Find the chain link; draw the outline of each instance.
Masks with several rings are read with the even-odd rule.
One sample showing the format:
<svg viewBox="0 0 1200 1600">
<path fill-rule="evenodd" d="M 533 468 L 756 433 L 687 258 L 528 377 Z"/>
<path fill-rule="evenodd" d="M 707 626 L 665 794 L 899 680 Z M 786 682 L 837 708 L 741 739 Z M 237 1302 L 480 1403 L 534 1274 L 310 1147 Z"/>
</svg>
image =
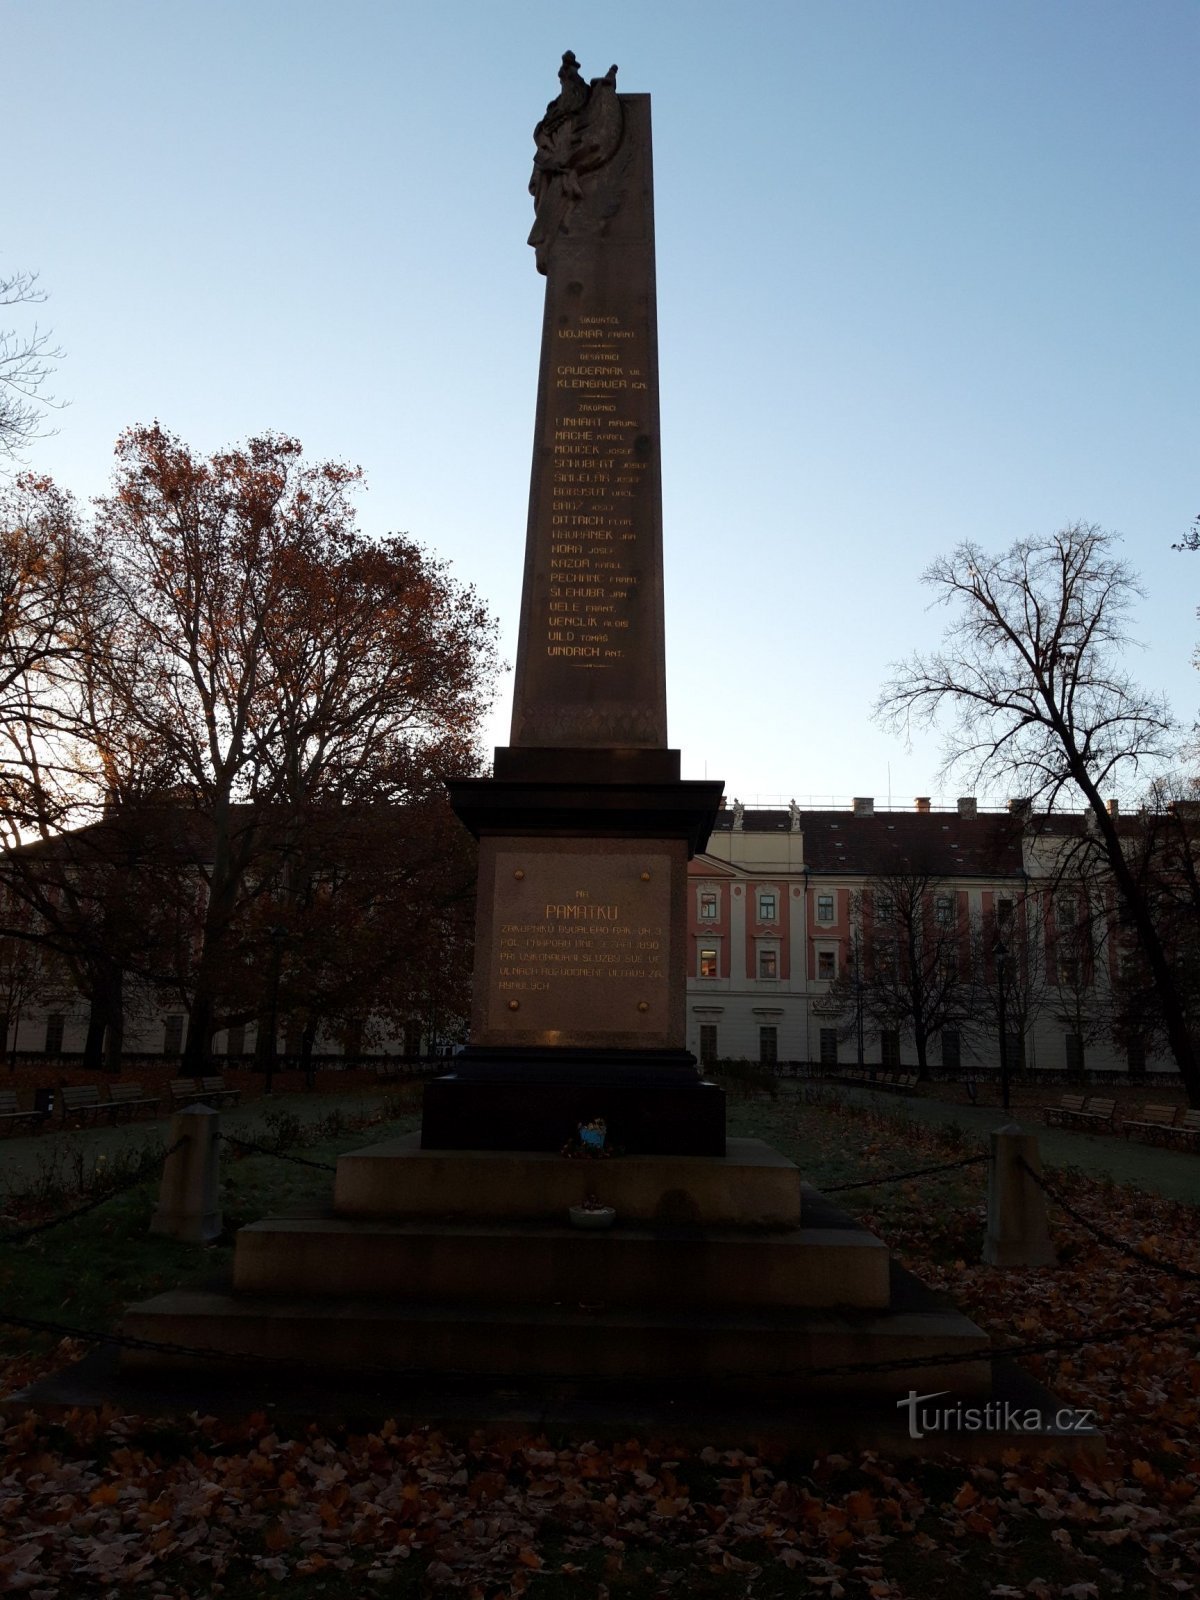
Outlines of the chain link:
<svg viewBox="0 0 1200 1600">
<path fill-rule="evenodd" d="M 829 1186 L 820 1186 L 820 1192 L 824 1195 L 847 1192 L 855 1189 L 870 1188 L 880 1185 L 904 1181 L 935 1174 L 957 1170 L 986 1163 L 990 1158 L 985 1154 L 978 1154 L 958 1161 L 934 1165 L 906 1172 L 886 1174 L 869 1179 Z"/>
<path fill-rule="evenodd" d="M 1056 1204 L 1100 1242 L 1140 1263 L 1189 1283 L 1200 1283 L 1200 1274 L 1171 1262 L 1156 1258 L 1094 1223 L 1067 1200 L 1059 1188 L 1041 1175 L 1022 1157 L 1018 1157 L 1018 1163 L 1022 1168 Z"/>
<path fill-rule="evenodd" d="M 323 1171 L 337 1173 L 336 1165 L 312 1160 L 298 1156 L 288 1155 L 270 1146 L 242 1139 L 227 1133 L 218 1133 L 217 1138 L 240 1149 L 273 1157 L 283 1161 Z"/>
<path fill-rule="evenodd" d="M 69 1221 L 89 1213 L 108 1201 L 141 1185 L 157 1174 L 167 1159 L 189 1141 L 189 1136 L 184 1135 L 180 1140 L 162 1152 L 149 1170 L 132 1176 L 86 1203 L 60 1215 L 9 1234 L 0 1235 L 0 1246 L 20 1243 Z"/>
</svg>

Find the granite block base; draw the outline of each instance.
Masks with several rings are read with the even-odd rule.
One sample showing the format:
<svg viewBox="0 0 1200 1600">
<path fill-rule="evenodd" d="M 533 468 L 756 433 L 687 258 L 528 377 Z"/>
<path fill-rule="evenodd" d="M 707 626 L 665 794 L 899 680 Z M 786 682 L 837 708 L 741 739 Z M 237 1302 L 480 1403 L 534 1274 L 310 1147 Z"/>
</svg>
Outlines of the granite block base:
<svg viewBox="0 0 1200 1600">
<path fill-rule="evenodd" d="M 725 1091 L 688 1073 L 677 1081 L 620 1081 L 604 1075 L 546 1077 L 533 1071 L 526 1077 L 514 1075 L 495 1078 L 450 1074 L 427 1082 L 424 1093 L 421 1141 L 422 1149 L 557 1152 L 576 1137 L 578 1125 L 600 1117 L 607 1123 L 609 1148 L 625 1154 L 725 1156 Z"/>
</svg>

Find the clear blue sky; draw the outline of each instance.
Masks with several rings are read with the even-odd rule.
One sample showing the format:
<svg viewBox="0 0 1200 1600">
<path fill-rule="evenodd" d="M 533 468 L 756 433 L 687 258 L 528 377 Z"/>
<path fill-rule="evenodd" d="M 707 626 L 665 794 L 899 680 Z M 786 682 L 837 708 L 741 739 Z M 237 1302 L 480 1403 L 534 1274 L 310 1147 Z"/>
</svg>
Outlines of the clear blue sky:
<svg viewBox="0 0 1200 1600">
<path fill-rule="evenodd" d="M 528 247 L 531 128 L 554 93 L 560 52 L 572 47 L 589 76 L 619 62 L 621 89 L 652 94 L 655 144 L 670 724 L 688 776 L 722 777 L 741 798 L 874 795 L 899 804 L 935 790 L 936 742 L 906 748 L 870 724 L 870 707 L 890 660 L 937 635 L 918 577 L 928 561 L 966 537 L 994 549 L 1082 518 L 1119 531 L 1148 588 L 1133 670 L 1192 719 L 1200 694 L 1193 666 L 1200 560 L 1169 551 L 1200 509 L 1197 463 L 1197 103 L 1200 9 L 1192 0 L 766 0 L 615 3 L 363 0 L 0 0 L 7 142 L 0 269 L 39 268 L 65 360 L 56 386 L 71 403 L 30 461 L 84 498 L 105 488 L 118 430 L 155 417 L 205 451 L 269 428 L 296 434 L 311 453 L 364 466 L 363 527 L 410 532 L 478 587 L 502 622 L 508 659 L 515 651 L 543 287 Z M 488 742 L 507 738 L 507 679 Z"/>
</svg>

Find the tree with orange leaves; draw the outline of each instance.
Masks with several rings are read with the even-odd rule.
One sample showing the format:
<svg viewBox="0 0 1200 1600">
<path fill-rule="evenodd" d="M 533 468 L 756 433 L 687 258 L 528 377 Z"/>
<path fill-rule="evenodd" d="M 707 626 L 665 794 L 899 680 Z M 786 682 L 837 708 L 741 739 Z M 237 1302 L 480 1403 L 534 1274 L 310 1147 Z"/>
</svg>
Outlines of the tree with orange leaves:
<svg viewBox="0 0 1200 1600">
<path fill-rule="evenodd" d="M 358 807 L 408 806 L 416 769 L 449 778 L 476 769 L 478 720 L 490 701 L 495 668 L 494 625 L 476 594 L 404 535 L 368 539 L 356 526 L 353 497 L 362 473 L 335 463 L 307 463 L 296 440 L 269 434 L 206 458 L 156 424 L 129 430 L 118 440 L 116 478 L 87 531 L 90 550 L 101 552 L 102 570 L 84 649 L 85 673 L 72 734 L 92 751 L 91 780 L 104 782 L 110 804 L 135 809 L 167 796 L 192 823 L 180 829 L 177 845 L 203 880 L 191 928 L 181 924 L 169 980 L 190 1013 L 184 1068 L 199 1072 L 220 1026 L 231 951 L 254 921 L 288 920 L 310 890 L 315 819 Z"/>
</svg>

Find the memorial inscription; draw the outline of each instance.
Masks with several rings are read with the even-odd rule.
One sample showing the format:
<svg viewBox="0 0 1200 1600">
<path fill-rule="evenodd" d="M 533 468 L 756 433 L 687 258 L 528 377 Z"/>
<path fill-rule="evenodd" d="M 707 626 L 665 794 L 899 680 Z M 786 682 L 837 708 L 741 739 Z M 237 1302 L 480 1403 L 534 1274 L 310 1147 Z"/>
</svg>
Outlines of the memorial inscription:
<svg viewBox="0 0 1200 1600">
<path fill-rule="evenodd" d="M 489 950 L 483 1024 L 490 1043 L 610 1043 L 616 1037 L 643 1044 L 667 1040 L 672 1034 L 671 956 L 675 941 L 672 883 L 675 855 L 660 841 L 586 845 L 557 840 L 553 846 L 508 840 L 491 850 L 491 925 L 482 932 Z"/>
<path fill-rule="evenodd" d="M 643 562 L 638 531 L 650 446 L 644 355 L 637 333 L 616 315 L 586 315 L 556 328 L 553 448 L 551 473 L 549 560 L 546 609 L 536 616 L 546 655 L 593 670 L 606 671 L 625 659 Z"/>
</svg>

